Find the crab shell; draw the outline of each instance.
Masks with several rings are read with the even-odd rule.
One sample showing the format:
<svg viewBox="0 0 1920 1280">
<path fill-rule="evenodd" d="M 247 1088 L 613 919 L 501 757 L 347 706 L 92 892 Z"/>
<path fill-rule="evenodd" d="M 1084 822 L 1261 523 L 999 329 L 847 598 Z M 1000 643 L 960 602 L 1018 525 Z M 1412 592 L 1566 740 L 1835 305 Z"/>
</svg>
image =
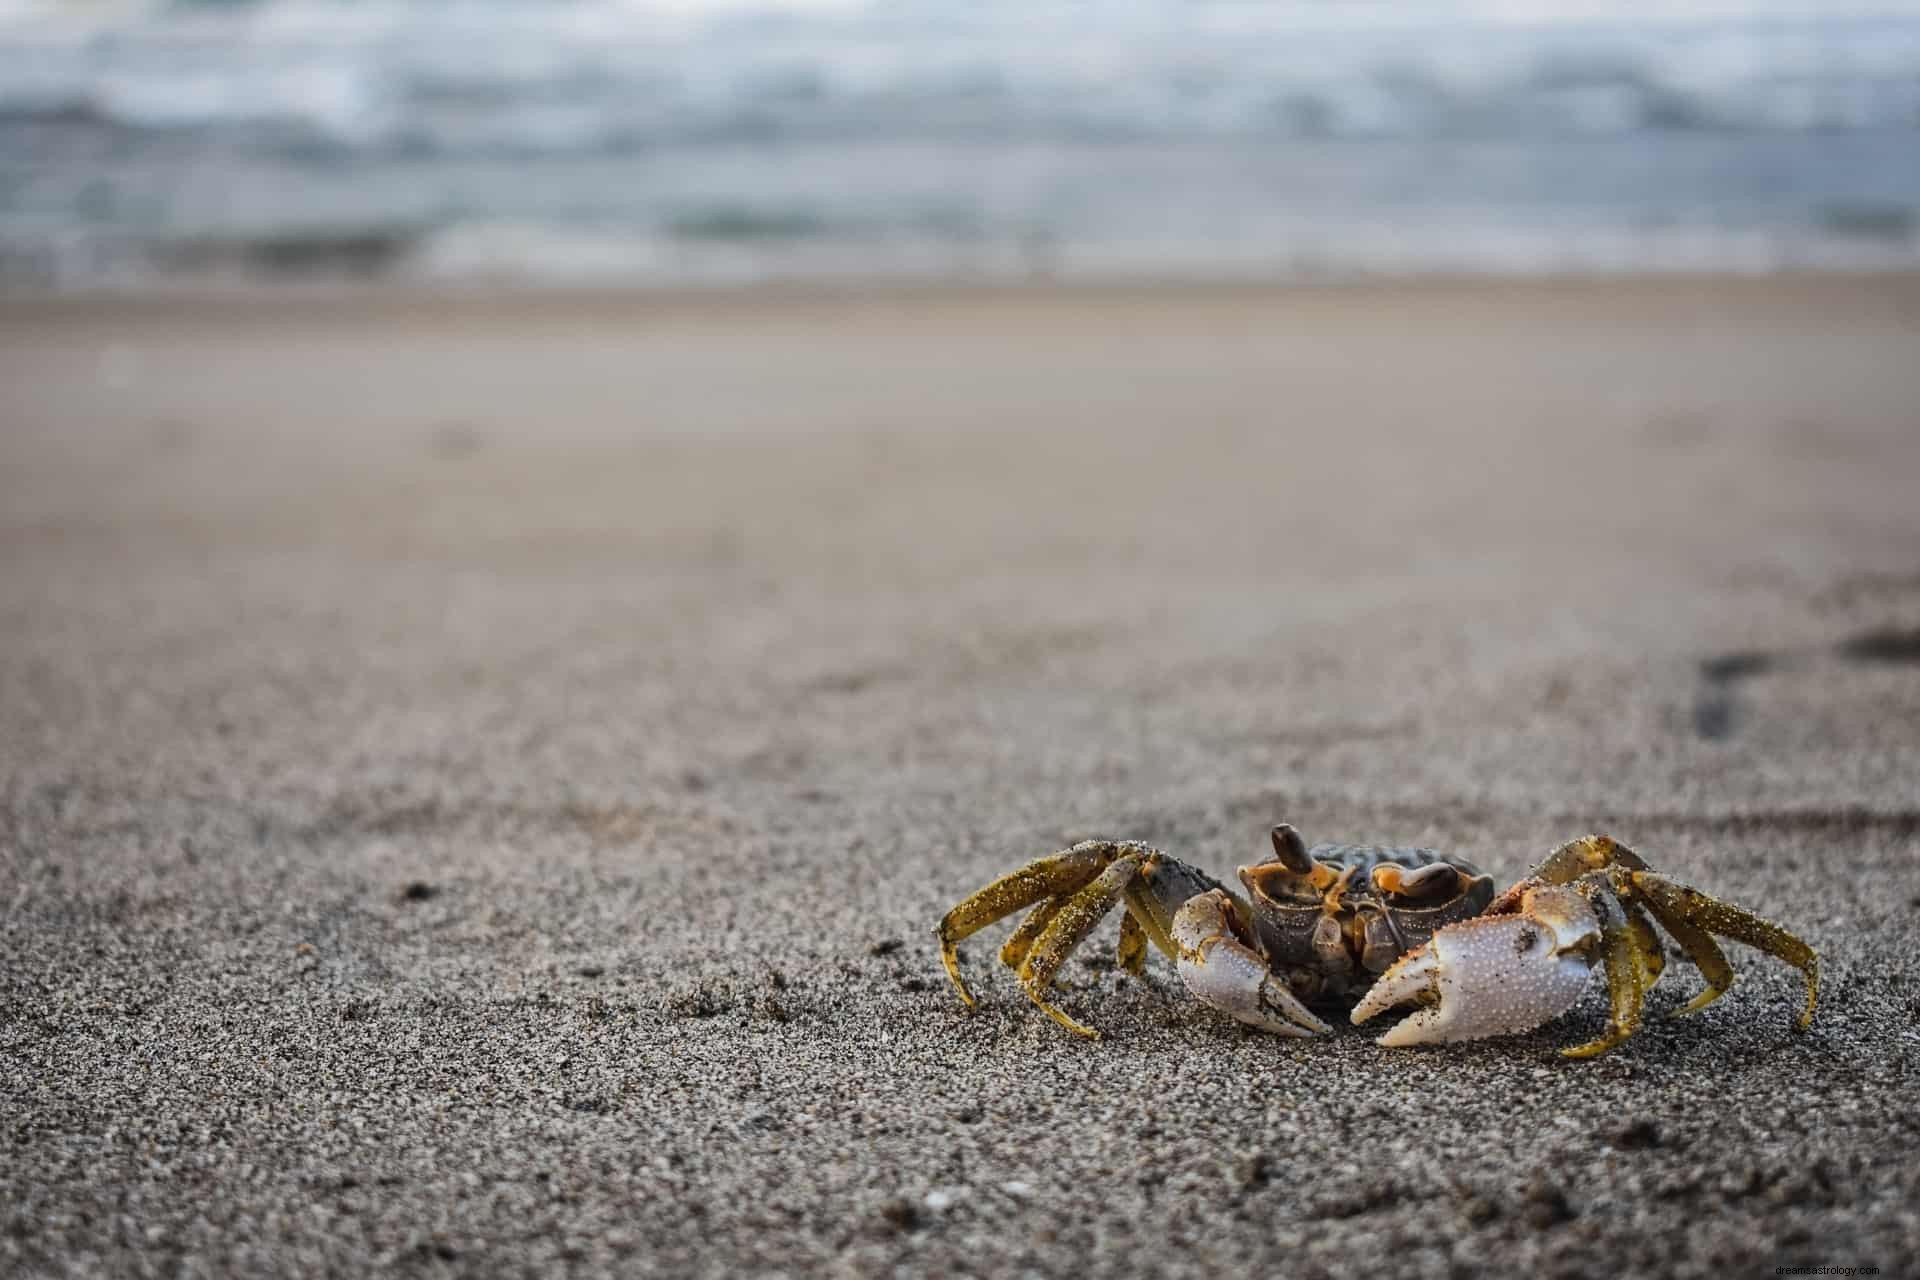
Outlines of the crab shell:
<svg viewBox="0 0 1920 1280">
<path fill-rule="evenodd" d="M 1259 944 L 1274 972 L 1283 976 L 1298 997 L 1310 1003 L 1348 1003 L 1404 954 L 1427 942 L 1441 927 L 1481 915 L 1495 895 L 1494 880 L 1465 859 L 1424 849 L 1322 844 L 1308 850 L 1295 839 L 1291 848 L 1277 838 L 1275 859 L 1238 869 L 1239 878 L 1247 891 Z"/>
</svg>

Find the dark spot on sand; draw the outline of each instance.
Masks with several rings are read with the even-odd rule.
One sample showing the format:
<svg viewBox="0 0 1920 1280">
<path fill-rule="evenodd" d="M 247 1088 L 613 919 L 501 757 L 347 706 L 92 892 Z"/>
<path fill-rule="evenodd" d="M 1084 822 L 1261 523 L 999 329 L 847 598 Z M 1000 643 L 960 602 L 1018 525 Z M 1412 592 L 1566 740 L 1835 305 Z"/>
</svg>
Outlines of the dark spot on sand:
<svg viewBox="0 0 1920 1280">
<path fill-rule="evenodd" d="M 401 891 L 400 896 L 402 900 L 410 902 L 422 902 L 437 896 L 439 889 L 435 886 L 424 881 L 415 880 L 406 884 Z"/>
<path fill-rule="evenodd" d="M 462 458 L 478 452 L 484 443 L 484 434 L 472 424 L 460 422 L 447 422 L 434 427 L 430 434 L 430 448 L 436 456 L 449 459 Z"/>
<path fill-rule="evenodd" d="M 760 992 L 754 1001 L 754 1011 L 759 1015 L 775 1022 L 784 1023 L 791 1021 L 793 1016 L 775 993 L 787 990 L 789 981 L 781 970 L 770 967 L 767 971 L 767 990 Z"/>
<path fill-rule="evenodd" d="M 1713 685 L 1704 690 L 1693 702 L 1693 732 L 1710 742 L 1722 742 L 1733 736 L 1734 723 L 1739 717 L 1739 708 L 1735 703 L 1733 693 L 1723 685 Z"/>
<path fill-rule="evenodd" d="M 867 950 L 869 955 L 877 957 L 891 954 L 898 951 L 904 946 L 904 942 L 897 938 L 885 938 L 871 944 Z"/>
<path fill-rule="evenodd" d="M 957 1123 L 970 1125 L 980 1122 L 984 1117 L 984 1109 L 977 1104 L 967 1104 L 953 1110 L 952 1117 Z"/>
<path fill-rule="evenodd" d="M 826 674 L 814 680 L 806 687 L 812 691 L 836 694 L 856 694 L 883 681 L 899 677 L 902 673 L 886 668 L 875 668 Z"/>
<path fill-rule="evenodd" d="M 1255 1153 L 1241 1158 L 1235 1162 L 1232 1176 L 1235 1184 L 1243 1191 L 1256 1189 L 1266 1186 L 1272 1179 L 1272 1162 L 1269 1156 L 1262 1153 Z"/>
<path fill-rule="evenodd" d="M 1497 1219 L 1500 1215 L 1499 1205 L 1496 1201 L 1485 1196 L 1475 1195 L 1468 1198 L 1462 1205 L 1462 1215 L 1469 1225 L 1476 1227 L 1483 1227 Z"/>
<path fill-rule="evenodd" d="M 930 985 L 925 979 L 914 975 L 902 975 L 898 981 L 898 986 L 902 991 L 911 992 L 918 992 L 928 990 Z"/>
<path fill-rule="evenodd" d="M 1614 1131 L 1609 1137 L 1610 1144 L 1619 1150 L 1645 1150 L 1662 1146 L 1662 1135 L 1657 1125 L 1645 1117 L 1636 1119 Z"/>
<path fill-rule="evenodd" d="M 604 965 L 594 964 L 586 964 L 578 967 L 575 972 L 580 976 L 587 978 L 598 978 L 604 975 L 606 971 Z"/>
<path fill-rule="evenodd" d="M 1696 699 L 1692 714 L 1692 723 L 1696 736 L 1711 741 L 1723 741 L 1731 735 L 1735 718 L 1734 699 L 1724 690 L 1716 688 L 1703 693 Z"/>
<path fill-rule="evenodd" d="M 1730 683 L 1769 672 L 1777 666 L 1778 660 L 1774 655 L 1760 651 L 1738 651 L 1702 659 L 1699 670 L 1702 678 L 1714 683 Z"/>
<path fill-rule="evenodd" d="M 1693 729 L 1700 738 L 1715 741 L 1725 740 L 1732 734 L 1739 713 L 1734 686 L 1743 681 L 1776 670 L 1782 663 L 1779 655 L 1757 650 L 1748 650 L 1714 655 L 1701 660 L 1698 669 L 1705 686 L 1695 700 L 1692 716 Z"/>
<path fill-rule="evenodd" d="M 1575 1214 L 1563 1191 L 1558 1187 L 1543 1180 L 1537 1180 L 1528 1187 L 1523 1198 L 1523 1214 L 1529 1224 L 1536 1229 L 1546 1229 L 1572 1220 Z"/>
<path fill-rule="evenodd" d="M 1841 643 L 1837 649 L 1841 656 L 1854 662 L 1886 664 L 1920 664 L 1920 628 L 1906 629 L 1887 627 L 1861 632 Z"/>
<path fill-rule="evenodd" d="M 913 1230 L 921 1224 L 922 1216 L 918 1207 L 904 1198 L 897 1197 L 884 1203 L 878 1211 L 883 1230 L 889 1233 L 901 1233 Z"/>
<path fill-rule="evenodd" d="M 371 1020 L 378 1013 L 378 1006 L 375 1001 L 356 999 L 349 1001 L 340 1007 L 339 1014 L 340 1019 L 345 1022 L 355 1022 Z"/>
<path fill-rule="evenodd" d="M 668 998 L 665 1005 L 667 1012 L 677 1017 L 690 1018 L 703 1018 L 716 1016 L 732 1010 L 736 1006 L 732 994 L 722 985 L 712 982 L 704 982 L 677 992 Z"/>
<path fill-rule="evenodd" d="M 1357 1188 L 1350 1194 L 1336 1194 L 1316 1198 L 1310 1204 L 1310 1217 L 1326 1219 L 1350 1219 L 1380 1210 L 1393 1208 L 1402 1203 L 1406 1196 L 1404 1189 L 1397 1183 L 1389 1180 L 1368 1184 Z"/>
</svg>

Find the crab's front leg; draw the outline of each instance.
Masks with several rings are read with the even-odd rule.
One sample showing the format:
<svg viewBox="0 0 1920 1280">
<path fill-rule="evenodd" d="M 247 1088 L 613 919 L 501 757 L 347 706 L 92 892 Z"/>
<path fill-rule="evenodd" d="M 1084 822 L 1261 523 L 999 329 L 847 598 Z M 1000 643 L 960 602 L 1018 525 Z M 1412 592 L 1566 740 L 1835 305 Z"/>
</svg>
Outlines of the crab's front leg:
<svg viewBox="0 0 1920 1280">
<path fill-rule="evenodd" d="M 1532 881 L 1516 886 L 1517 909 L 1505 914 L 1485 915 L 1446 926 L 1386 970 L 1352 1011 L 1351 1020 L 1358 1025 L 1395 1006 L 1413 1002 L 1421 1007 L 1379 1039 L 1382 1045 L 1398 1046 L 1496 1036 L 1531 1029 L 1572 1008 L 1585 990 L 1593 963 L 1602 955 L 1602 923 L 1587 897 L 1574 887 Z"/>
<path fill-rule="evenodd" d="M 1325 1033 L 1331 1029 L 1303 1006 L 1282 981 L 1273 975 L 1264 956 L 1257 950 L 1237 904 L 1224 890 L 1216 889 L 1189 898 L 1173 917 L 1170 935 L 1178 950 L 1178 970 L 1194 998 L 1244 1023 L 1281 1035 L 1302 1036 Z"/>
</svg>

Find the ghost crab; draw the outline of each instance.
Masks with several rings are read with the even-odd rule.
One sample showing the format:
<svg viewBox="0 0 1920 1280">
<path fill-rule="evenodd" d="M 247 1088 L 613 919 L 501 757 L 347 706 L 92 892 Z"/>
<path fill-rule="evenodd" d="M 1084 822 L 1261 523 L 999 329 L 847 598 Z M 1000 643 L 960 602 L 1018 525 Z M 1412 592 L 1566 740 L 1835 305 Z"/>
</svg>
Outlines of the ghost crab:
<svg viewBox="0 0 1920 1280">
<path fill-rule="evenodd" d="M 1173 959 L 1192 996 L 1244 1023 L 1283 1035 L 1307 1036 L 1331 1030 L 1308 1006 L 1348 1002 L 1355 1025 L 1403 1003 L 1419 1007 L 1378 1041 L 1393 1046 L 1472 1039 L 1530 1030 L 1570 1009 L 1584 991 L 1596 961 L 1606 969 L 1612 1016 L 1600 1037 L 1562 1051 L 1567 1057 L 1588 1058 L 1617 1046 L 1639 1029 L 1646 994 L 1663 972 L 1666 957 L 1654 920 L 1691 959 L 1708 985 L 1673 1016 L 1695 1013 L 1729 990 L 1735 976 L 1714 935 L 1749 944 L 1800 969 L 1808 993 L 1797 1027 L 1810 1025 L 1818 993 L 1818 958 L 1810 946 L 1783 927 L 1650 870 L 1634 851 L 1601 834 L 1563 844 L 1503 893 L 1467 860 L 1426 850 L 1307 844 L 1292 826 L 1272 829 L 1273 859 L 1238 869 L 1245 898 L 1191 865 L 1137 841 L 1088 841 L 1004 875 L 956 905 L 935 927 L 947 973 L 967 1006 L 976 1004 L 959 970 L 959 941 L 1024 907 L 1033 907 L 999 952 L 1031 1001 L 1070 1032 L 1099 1037 L 1048 1000 L 1060 967 L 1115 905 L 1125 903 L 1117 955 L 1120 968 L 1140 977 L 1151 944 Z"/>
</svg>

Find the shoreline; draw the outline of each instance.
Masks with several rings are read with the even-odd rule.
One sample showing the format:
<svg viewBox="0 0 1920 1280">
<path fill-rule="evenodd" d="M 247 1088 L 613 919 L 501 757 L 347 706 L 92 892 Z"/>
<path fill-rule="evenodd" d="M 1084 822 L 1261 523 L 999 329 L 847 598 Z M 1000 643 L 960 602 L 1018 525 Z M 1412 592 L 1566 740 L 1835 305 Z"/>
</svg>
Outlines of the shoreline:
<svg viewBox="0 0 1920 1280">
<path fill-rule="evenodd" d="M 959 278 L 924 281 L 863 280 L 778 282 L 705 286 L 440 285 L 393 282 L 219 286 L 34 293 L 0 291 L 0 322 L 131 317 L 186 308 L 205 315 L 291 316 L 318 320 L 344 312 L 373 316 L 475 316 L 512 311 L 534 316 L 592 310 L 614 313 L 775 311 L 866 304 L 959 309 L 1053 303 L 1065 306 L 1351 301 L 1387 296 L 1416 299 L 1470 293 L 1477 297 L 1517 299 L 1687 298 L 1779 292 L 1899 293 L 1920 285 L 1920 269 L 1846 271 L 1813 269 L 1763 272 L 1665 271 L 1513 275 L 1476 273 L 1310 279 L 1277 277 L 1221 280 L 1173 276 L 1153 279 L 976 281 Z"/>
</svg>

